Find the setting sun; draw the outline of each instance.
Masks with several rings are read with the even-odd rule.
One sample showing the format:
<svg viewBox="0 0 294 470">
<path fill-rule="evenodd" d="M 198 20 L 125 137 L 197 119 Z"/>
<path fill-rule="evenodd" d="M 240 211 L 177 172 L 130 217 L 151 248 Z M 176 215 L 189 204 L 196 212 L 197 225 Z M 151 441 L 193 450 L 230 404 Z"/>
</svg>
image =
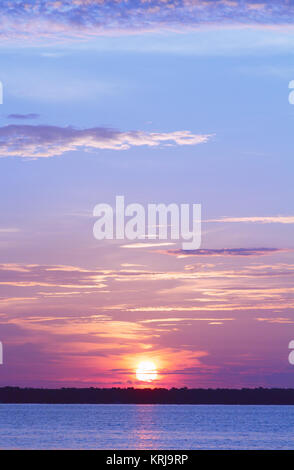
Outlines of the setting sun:
<svg viewBox="0 0 294 470">
<path fill-rule="evenodd" d="M 138 380 L 146 382 L 151 382 L 157 378 L 157 370 L 155 364 L 151 361 L 144 361 L 139 364 L 137 369 L 136 370 L 136 376 Z"/>
</svg>

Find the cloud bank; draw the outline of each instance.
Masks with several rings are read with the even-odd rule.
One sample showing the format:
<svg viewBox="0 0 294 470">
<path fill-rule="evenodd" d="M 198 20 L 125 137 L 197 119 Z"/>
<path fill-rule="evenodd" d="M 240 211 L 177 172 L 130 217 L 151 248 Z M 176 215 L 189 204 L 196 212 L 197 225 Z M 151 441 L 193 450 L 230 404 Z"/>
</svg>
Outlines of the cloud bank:
<svg viewBox="0 0 294 470">
<path fill-rule="evenodd" d="M 85 150 L 91 151 L 104 150 L 126 150 L 132 147 L 144 146 L 151 147 L 178 145 L 195 145 L 207 142 L 212 135 L 206 135 L 194 134 L 187 130 L 165 133 L 149 133 L 142 131 L 131 131 L 125 132 L 113 129 L 98 127 L 86 129 L 78 129 L 71 127 L 61 127 L 45 125 L 9 125 L 0 128 L 0 157 L 7 157 L 12 156 L 33 158 L 50 157 L 63 154 L 68 151 Z"/>
<path fill-rule="evenodd" d="M 202 25 L 262 25 L 293 25 L 294 9 L 293 3 L 288 0 L 147 0 L 66 0 L 62 1 L 44 0 L 39 1 L 27 0 L 20 0 L 13 2 L 9 0 L 3 0 L 0 7 L 0 33 L 3 38 L 30 38 L 64 37 L 73 36 L 78 38 L 105 34 L 143 32 L 168 30 L 179 31 L 196 28 Z"/>
</svg>

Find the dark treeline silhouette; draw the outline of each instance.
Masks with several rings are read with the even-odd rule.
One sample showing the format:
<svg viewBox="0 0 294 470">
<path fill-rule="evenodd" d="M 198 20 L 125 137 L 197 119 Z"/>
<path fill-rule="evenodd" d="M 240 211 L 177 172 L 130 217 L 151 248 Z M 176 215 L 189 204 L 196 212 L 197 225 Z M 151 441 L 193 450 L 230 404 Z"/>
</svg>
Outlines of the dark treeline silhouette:
<svg viewBox="0 0 294 470">
<path fill-rule="evenodd" d="M 14 387 L 4 387 L 0 389 L 0 403 L 76 404 L 224 404 L 231 405 L 235 404 L 244 405 L 294 405 L 294 389 L 266 389 L 262 388 L 248 389 L 201 389 L 175 388 L 169 389 L 157 388 L 153 389 L 117 388 L 72 388 L 50 389 L 24 388 Z"/>
</svg>

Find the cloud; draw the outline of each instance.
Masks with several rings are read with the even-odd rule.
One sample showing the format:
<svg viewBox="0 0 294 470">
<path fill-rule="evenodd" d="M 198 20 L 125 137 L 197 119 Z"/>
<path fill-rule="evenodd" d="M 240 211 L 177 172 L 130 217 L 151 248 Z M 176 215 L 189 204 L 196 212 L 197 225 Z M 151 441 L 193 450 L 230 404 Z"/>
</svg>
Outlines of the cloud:
<svg viewBox="0 0 294 470">
<path fill-rule="evenodd" d="M 113 283 L 116 283 L 116 288 L 121 292 L 119 284 L 124 283 L 145 282 L 153 282 L 156 287 L 158 282 L 173 282 L 171 291 L 165 289 L 156 292 L 165 296 L 190 293 L 195 295 L 196 290 L 195 279 L 199 288 L 204 289 L 206 298 L 215 302 L 220 294 L 212 289 L 215 282 L 231 282 L 248 279 L 260 279 L 283 280 L 283 290 L 279 284 L 277 291 L 271 283 L 271 298 L 277 294 L 293 295 L 292 288 L 284 283 L 288 278 L 291 283 L 294 275 L 294 264 L 258 265 L 256 264 L 240 267 L 239 262 L 237 268 L 207 267 L 200 266 L 194 270 L 165 271 L 147 270 L 123 267 L 123 269 L 86 269 L 74 266 L 26 264 L 0 264 L 0 286 L 8 286 L 21 288 L 21 292 L 26 288 L 36 288 L 33 292 L 41 298 L 72 298 L 78 295 L 87 295 L 101 293 L 108 293 L 109 289 L 113 292 L 114 287 Z M 229 292 L 229 285 L 222 285 L 221 290 L 222 296 L 231 294 L 235 297 L 242 297 L 242 291 Z M 183 283 L 190 283 L 186 286 L 175 286 L 174 282 Z M 260 292 L 260 298 L 268 298 L 265 292 Z M 244 291 L 245 297 L 252 297 L 249 291 Z M 127 305 L 122 303 L 119 308 L 123 310 Z M 254 294 L 255 301 L 259 296 L 256 290 Z M 127 292 L 127 288 L 123 287 L 123 291 Z M 203 284 L 199 285 L 202 280 Z"/>
<path fill-rule="evenodd" d="M 36 119 L 40 117 L 40 115 L 35 113 L 30 113 L 26 114 L 10 114 L 6 117 L 9 119 L 22 120 L 29 120 Z"/>
<path fill-rule="evenodd" d="M 206 322 L 224 322 L 231 318 L 231 312 L 252 311 L 256 314 L 260 311 L 285 311 L 294 308 L 293 285 L 294 265 L 289 264 L 257 264 L 255 257 L 252 263 L 242 267 L 238 259 L 235 267 L 223 268 L 221 263 L 226 263 L 228 259 L 218 258 L 218 266 L 206 267 L 200 266 L 194 271 L 163 271 L 136 269 L 101 269 L 97 268 L 87 269 L 75 266 L 62 265 L 12 264 L 0 264 L 0 288 L 3 293 L 0 299 L 2 320 L 6 317 L 8 321 L 18 318 L 24 316 L 24 322 L 39 324 L 38 328 L 61 325 L 64 319 L 67 323 L 70 317 L 77 317 L 84 321 L 90 314 L 93 321 L 87 332 L 95 334 L 96 315 L 106 315 L 115 320 L 128 320 L 128 315 L 137 314 L 131 319 L 145 325 L 145 320 L 157 320 L 152 314 L 158 313 L 163 322 L 151 321 L 146 322 L 164 329 L 178 318 L 183 317 L 175 326 L 183 325 L 193 321 L 189 312 Z M 228 312 L 228 317 L 224 317 L 222 312 Z M 86 324 L 80 331 L 85 333 Z M 213 316 L 220 313 L 221 319 Z"/>
<path fill-rule="evenodd" d="M 178 312 L 182 313 L 187 312 L 210 312 L 235 311 L 264 310 L 275 310 L 273 309 L 284 310 L 293 309 L 294 305 L 293 301 L 287 302 L 283 299 L 280 303 L 276 302 L 260 303 L 258 305 L 254 302 L 245 304 L 238 302 L 234 303 L 230 301 L 222 303 L 217 303 L 204 305 L 192 305 L 194 306 L 182 305 L 173 306 L 167 305 L 148 306 L 130 307 L 124 307 L 125 311 L 137 313 L 139 312 L 160 313 Z M 227 321 L 234 320 L 234 318 L 225 318 L 220 321 Z M 215 320 L 207 318 L 208 321 Z M 117 309 L 121 309 L 119 305 Z M 108 310 L 115 310 L 113 308 Z"/>
<path fill-rule="evenodd" d="M 155 243 L 134 243 L 125 245 L 121 245 L 122 248 L 133 248 L 142 249 L 146 248 L 164 246 L 171 245 L 175 245 L 175 243 L 171 242 L 157 242 L 159 243 L 153 242 Z"/>
<path fill-rule="evenodd" d="M 21 232 L 20 231 L 20 229 L 16 228 L 11 228 L 7 227 L 9 228 L 0 228 L 0 234 L 15 233 Z"/>
<path fill-rule="evenodd" d="M 26 304 L 27 303 L 30 305 L 35 301 L 37 300 L 37 297 L 0 297 L 1 306 L 2 308 L 4 307 L 6 308 L 10 306 L 19 304 L 22 306 Z"/>
<path fill-rule="evenodd" d="M 107 271 L 99 270 L 88 270 L 72 266 L 52 265 L 36 265 L 0 264 L 0 285 L 22 287 L 60 287 L 85 289 L 94 288 L 101 288 L 106 286 L 101 282 L 106 279 Z"/>
<path fill-rule="evenodd" d="M 262 322 L 272 323 L 281 324 L 294 324 L 294 320 L 289 318 L 282 317 L 279 317 L 275 318 L 256 318 L 257 321 Z"/>
<path fill-rule="evenodd" d="M 30 39 L 32 36 L 46 39 L 50 37 L 63 39 L 73 36 L 77 38 L 91 37 L 99 35 L 111 34 L 169 30 L 178 31 L 185 29 L 194 29 L 202 25 L 255 25 L 259 26 L 286 25 L 292 25 L 294 9 L 293 4 L 285 0 L 136 0 L 126 2 L 125 0 L 73 0 L 56 1 L 44 0 L 40 2 L 29 0 L 20 0 L 16 3 L 9 0 L 2 0 L 0 8 L 1 37 L 6 38 Z"/>
<path fill-rule="evenodd" d="M 176 145 L 195 145 L 207 142 L 212 135 L 204 135 L 194 134 L 186 130 L 167 133 L 149 133 L 142 131 L 132 131 L 124 132 L 114 129 L 98 127 L 86 129 L 78 129 L 71 127 L 61 127 L 45 125 L 9 125 L 0 128 L 0 157 L 14 156 L 31 158 L 50 157 L 63 154 L 69 151 L 75 151 L 81 149 L 89 151 L 102 150 L 126 150 L 132 147 L 145 146 L 152 147 Z"/>
<path fill-rule="evenodd" d="M 161 318 L 142 320 L 138 322 L 141 323 L 146 324 L 157 323 L 161 323 L 163 324 L 168 323 L 172 323 L 198 321 L 206 321 L 210 323 L 215 322 L 234 321 L 234 318 L 214 318 L 204 317 L 206 318 L 198 317 L 174 317 L 170 318 L 166 317 L 168 318 Z"/>
<path fill-rule="evenodd" d="M 226 217 L 226 216 L 216 219 L 211 219 L 207 220 L 207 222 L 228 223 L 260 223 L 267 224 L 271 223 L 290 224 L 294 224 L 294 216 L 283 216 L 279 215 L 277 216 L 267 216 L 259 217 L 255 216 L 249 217 Z"/>
<path fill-rule="evenodd" d="M 157 252 L 181 258 L 193 256 L 212 256 L 216 257 L 223 256 L 241 256 L 245 257 L 250 256 L 260 256 L 273 254 L 287 251 L 289 250 L 274 248 L 225 248 L 221 249 L 209 249 L 187 250 L 178 249 L 176 250 L 161 250 Z"/>
</svg>

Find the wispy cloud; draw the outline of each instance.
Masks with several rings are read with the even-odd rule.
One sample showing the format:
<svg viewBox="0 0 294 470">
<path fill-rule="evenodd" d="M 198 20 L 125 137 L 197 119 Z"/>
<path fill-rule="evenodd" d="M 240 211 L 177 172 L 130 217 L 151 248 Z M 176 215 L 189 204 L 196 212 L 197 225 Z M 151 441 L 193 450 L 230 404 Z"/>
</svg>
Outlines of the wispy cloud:
<svg viewBox="0 0 294 470">
<path fill-rule="evenodd" d="M 168 318 L 161 318 L 142 320 L 138 322 L 141 323 L 145 324 L 158 323 L 163 323 L 161 324 L 169 323 L 173 323 L 197 321 L 206 321 L 210 323 L 211 322 L 217 322 L 232 321 L 235 319 L 233 318 L 216 318 L 204 317 L 206 318 L 198 317 L 171 317 L 173 318 L 166 317 Z"/>
<path fill-rule="evenodd" d="M 175 245 L 175 243 L 171 242 L 161 242 L 147 243 L 141 242 L 143 243 L 134 243 L 123 245 L 121 245 L 122 248 L 126 248 L 139 249 L 159 247 L 162 246 Z"/>
<path fill-rule="evenodd" d="M 167 312 L 165 313 L 173 312 L 177 312 L 181 313 L 188 312 L 207 312 L 238 311 L 244 311 L 253 310 L 257 308 L 255 304 L 250 303 L 246 304 L 228 302 L 226 303 L 215 304 L 207 305 L 195 305 L 191 306 L 183 305 L 172 306 L 168 305 L 148 306 L 130 307 L 125 307 L 124 310 L 130 312 L 146 312 L 153 313 L 160 312 L 158 313 Z M 258 303 L 258 310 L 267 310 L 271 311 L 274 309 L 284 310 L 285 309 L 293 309 L 294 305 L 293 301 L 286 303 L 284 300 L 280 303 Z M 224 319 L 221 319 L 221 321 L 229 320 L 233 320 L 233 318 L 228 318 Z M 120 309 L 120 306 L 117 307 Z M 212 320 L 208 319 L 210 321 Z"/>
<path fill-rule="evenodd" d="M 16 114 L 11 114 L 7 115 L 8 120 L 9 119 L 16 120 L 31 120 L 36 119 L 40 117 L 40 115 L 35 113 L 22 114 L 14 113 Z"/>
<path fill-rule="evenodd" d="M 20 232 L 20 229 L 11 227 L 10 229 L 10 227 L 6 228 L 1 228 L 0 226 L 0 234 L 5 234 L 16 233 Z"/>
<path fill-rule="evenodd" d="M 98 270 L 88 270 L 72 266 L 52 265 L 54 266 L 41 265 L 31 264 L 33 265 L 4 264 L 0 264 L 0 285 L 22 287 L 55 287 L 78 288 L 82 289 L 89 288 L 100 288 L 105 286 L 102 282 L 105 278 L 105 274 L 108 274 L 108 271 Z"/>
<path fill-rule="evenodd" d="M 278 324 L 294 324 L 294 320 L 286 317 L 272 317 L 268 318 L 261 317 L 255 319 L 260 322 L 264 322 Z"/>
<path fill-rule="evenodd" d="M 294 224 L 294 216 L 286 216 L 278 215 L 276 216 L 262 216 L 240 217 L 228 217 L 226 216 L 214 219 L 210 219 L 206 221 L 208 222 L 225 223 L 259 223 L 268 224 L 272 223 L 289 224 Z"/>
<path fill-rule="evenodd" d="M 144 146 L 151 147 L 177 145 L 181 146 L 190 145 L 195 145 L 208 142 L 211 135 L 194 134 L 187 130 L 163 133 L 157 132 L 149 133 L 142 131 L 129 131 L 125 132 L 113 129 L 100 127 L 85 129 L 76 129 L 72 127 L 61 127 L 45 125 L 9 125 L 0 128 L 0 150 L 2 156 L 11 156 L 35 158 L 46 157 L 50 157 L 63 154 L 66 152 L 84 149 L 89 151 L 104 150 L 126 150 L 132 147 Z"/>
<path fill-rule="evenodd" d="M 241 256 L 245 257 L 254 256 L 260 256 L 273 254 L 283 252 L 288 250 L 276 248 L 225 248 L 221 249 L 209 249 L 187 250 L 178 249 L 174 250 L 163 250 L 159 251 L 160 253 L 178 257 L 182 258 L 194 256 L 211 256 L 215 257 L 226 256 Z"/>
<path fill-rule="evenodd" d="M 266 278 L 275 279 L 292 279 L 294 275 L 294 265 L 286 264 L 265 265 L 263 264 L 242 266 L 228 268 L 220 266 L 214 266 L 200 267 L 194 270 L 181 270 L 176 271 L 162 270 L 161 271 L 126 267 L 122 269 L 86 269 L 75 266 L 26 264 L 0 264 L 0 286 L 11 286 L 23 288 L 43 288 L 39 293 L 42 296 L 56 295 L 61 296 L 75 295 L 79 293 L 87 294 L 101 292 L 111 282 L 124 283 L 137 281 L 150 282 L 158 281 L 185 282 L 193 281 L 193 284 L 189 285 L 182 292 L 183 286 L 177 288 L 173 285 L 173 293 L 195 294 L 195 279 L 199 284 L 200 280 L 206 281 L 203 287 L 208 297 L 220 295 L 219 291 L 215 292 L 208 282 L 218 280 L 233 282 L 242 279 L 258 279 L 262 280 Z M 223 295 L 233 294 L 240 297 L 242 292 L 248 297 L 252 291 L 228 291 L 228 286 L 222 286 L 221 291 Z M 281 285 L 278 286 L 278 291 L 271 285 L 271 294 L 293 294 L 292 289 L 288 286 L 281 290 Z M 254 290 L 255 300 L 259 291 Z M 260 292 L 263 298 L 269 296 Z M 48 287 L 49 291 L 44 292 L 44 287 Z M 223 259 L 219 258 L 220 264 Z M 165 296 L 166 291 L 162 291 Z"/>
</svg>

